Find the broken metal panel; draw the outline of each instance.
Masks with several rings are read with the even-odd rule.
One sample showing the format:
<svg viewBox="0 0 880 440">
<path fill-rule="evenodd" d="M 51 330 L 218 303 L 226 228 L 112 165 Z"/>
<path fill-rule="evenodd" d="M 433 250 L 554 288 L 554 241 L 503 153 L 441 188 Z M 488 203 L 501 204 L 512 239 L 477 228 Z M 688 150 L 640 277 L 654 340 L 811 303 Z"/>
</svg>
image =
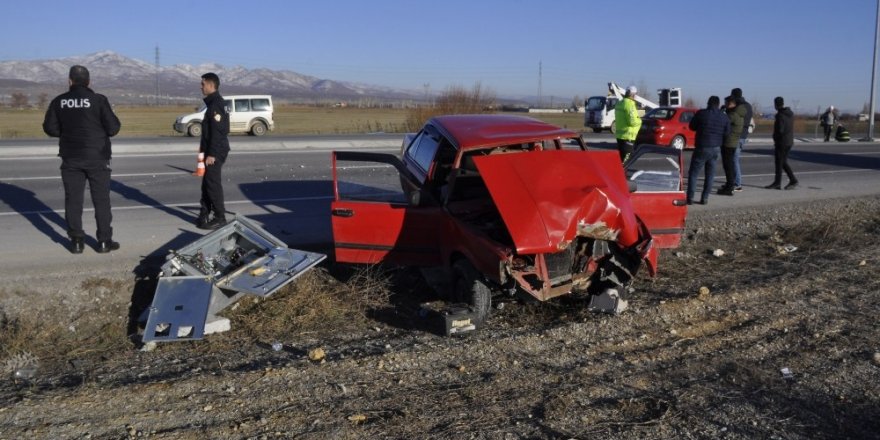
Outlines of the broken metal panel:
<svg viewBox="0 0 880 440">
<path fill-rule="evenodd" d="M 591 232 L 602 232 L 605 239 L 610 235 L 624 247 L 639 242 L 639 223 L 630 204 L 628 188 L 618 157 L 610 152 L 591 152 L 562 150 L 491 155 L 475 157 L 474 162 L 507 228 L 519 254 L 553 253 L 569 245 L 578 236 L 578 222 Z M 601 231 L 590 228 L 604 221 Z"/>
<path fill-rule="evenodd" d="M 159 278 L 158 283 L 145 328 L 143 338 L 143 342 L 202 339 L 204 333 L 204 328 L 213 291 L 216 290 L 210 280 L 203 276 L 179 276 L 181 277 Z"/>
<path fill-rule="evenodd" d="M 200 339 L 204 336 L 206 323 L 221 319 L 217 314 L 247 294 L 267 297 L 325 259 L 326 255 L 287 248 L 284 243 L 245 217 L 237 216 L 231 222 L 176 251 L 172 251 L 164 264 L 145 328 L 143 342 Z"/>
</svg>

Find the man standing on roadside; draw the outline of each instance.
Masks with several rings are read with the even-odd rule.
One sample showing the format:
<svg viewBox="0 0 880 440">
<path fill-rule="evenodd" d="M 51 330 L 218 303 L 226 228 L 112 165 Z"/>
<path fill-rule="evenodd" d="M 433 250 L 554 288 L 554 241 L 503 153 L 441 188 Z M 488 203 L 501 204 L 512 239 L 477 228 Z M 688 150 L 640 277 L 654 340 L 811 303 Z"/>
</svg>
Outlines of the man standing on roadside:
<svg viewBox="0 0 880 440">
<path fill-rule="evenodd" d="M 121 125 L 105 96 L 93 92 L 90 88 L 90 73 L 84 66 L 76 65 L 69 69 L 69 91 L 52 100 L 45 115 L 43 129 L 47 135 L 59 138 L 59 155 L 62 159 L 60 170 L 65 193 L 65 217 L 68 235 L 71 240 L 68 248 L 71 253 L 82 254 L 84 247 L 84 234 L 82 220 L 85 184 L 87 180 L 95 212 L 96 226 L 97 252 L 104 253 L 119 249 L 119 243 L 112 240 L 113 231 L 111 225 L 112 218 L 109 189 L 111 177 L 110 161 L 111 157 L 111 145 L 110 138 L 119 132 Z"/>
<path fill-rule="evenodd" d="M 777 111 L 774 126 L 773 136 L 775 157 L 775 177 L 773 183 L 765 187 L 768 189 L 781 189 L 781 176 L 783 169 L 787 175 L 789 182 L 785 187 L 786 190 L 793 189 L 798 186 L 798 181 L 787 162 L 788 155 L 793 145 L 793 113 L 789 108 L 784 106 L 783 96 L 774 98 L 774 105 Z"/>
<path fill-rule="evenodd" d="M 695 148 L 691 158 L 688 174 L 688 180 L 686 193 L 688 205 L 692 204 L 699 172 L 704 169 L 705 177 L 700 204 L 706 205 L 713 186 L 715 163 L 720 153 L 721 147 L 729 133 L 731 125 L 727 116 L 719 110 L 720 99 L 716 96 L 711 96 L 707 103 L 707 107 L 697 112 L 691 120 L 689 124 L 690 129 L 696 131 L 695 142 Z"/>
<path fill-rule="evenodd" d="M 634 148 L 633 144 L 636 138 L 642 123 L 641 119 L 638 114 L 635 98 L 637 91 L 636 86 L 630 86 L 626 89 L 624 98 L 619 101 L 615 107 L 615 130 L 618 149 L 622 162 L 626 162 Z"/>
<path fill-rule="evenodd" d="M 738 133 L 738 137 L 737 146 L 732 149 L 726 149 L 722 152 L 723 158 L 723 163 L 726 175 L 726 183 L 718 192 L 718 194 L 732 196 L 734 192 L 742 191 L 742 187 L 740 161 L 740 156 L 749 135 L 749 128 L 751 124 L 753 115 L 752 105 L 743 99 L 741 88 L 733 88 L 730 97 L 733 101 L 734 105 L 733 111 L 728 113 L 732 122 L 734 119 L 733 113 L 736 119 L 742 119 L 742 126 L 733 129 L 731 136 L 735 133 Z"/>
<path fill-rule="evenodd" d="M 824 142 L 830 142 L 830 137 L 837 120 L 835 111 L 834 106 L 830 106 L 821 116 L 820 120 L 824 131 Z"/>
<path fill-rule="evenodd" d="M 200 213 L 196 223 L 198 228 L 211 230 L 216 229 L 226 224 L 224 198 L 222 184 L 222 167 L 225 162 L 230 149 L 228 139 L 229 127 L 229 118 L 224 99 L 219 92 L 220 78 L 214 73 L 207 73 L 201 76 L 201 88 L 206 106 L 205 114 L 202 121 L 202 130 L 200 144 L 200 152 L 205 154 L 205 174 L 202 179 L 200 207 Z"/>
</svg>

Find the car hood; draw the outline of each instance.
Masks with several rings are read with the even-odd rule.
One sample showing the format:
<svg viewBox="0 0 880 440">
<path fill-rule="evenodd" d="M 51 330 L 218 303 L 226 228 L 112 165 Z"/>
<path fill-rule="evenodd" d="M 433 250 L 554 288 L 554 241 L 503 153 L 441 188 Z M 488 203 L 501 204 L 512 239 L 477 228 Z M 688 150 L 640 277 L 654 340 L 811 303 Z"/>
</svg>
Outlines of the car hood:
<svg viewBox="0 0 880 440">
<path fill-rule="evenodd" d="M 626 248 L 641 241 L 639 222 L 631 206 L 627 184 L 617 152 L 600 151 L 550 150 L 519 153 L 499 154 L 476 157 L 474 161 L 501 215 L 519 254 L 554 253 L 563 250 L 578 236 L 616 241 Z"/>
</svg>

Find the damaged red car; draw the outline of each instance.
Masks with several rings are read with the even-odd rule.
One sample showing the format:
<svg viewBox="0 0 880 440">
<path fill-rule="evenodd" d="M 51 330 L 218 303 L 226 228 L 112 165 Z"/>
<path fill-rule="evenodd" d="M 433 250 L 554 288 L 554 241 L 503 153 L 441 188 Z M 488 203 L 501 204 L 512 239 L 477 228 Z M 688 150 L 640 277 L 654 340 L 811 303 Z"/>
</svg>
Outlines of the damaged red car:
<svg viewBox="0 0 880 440">
<path fill-rule="evenodd" d="M 336 261 L 350 263 L 387 263 L 439 268 L 449 282 L 439 289 L 455 300 L 470 303 L 480 324 L 489 314 L 494 297 L 524 293 L 542 301 L 567 293 L 599 294 L 625 291 L 644 261 L 650 275 L 656 272 L 658 248 L 678 246 L 687 211 L 682 185 L 681 151 L 662 147 L 641 146 L 623 169 L 617 151 L 589 151 L 578 133 L 527 117 L 500 115 L 457 115 L 431 118 L 418 134 L 406 136 L 400 155 L 364 152 L 332 152 L 334 191 L 331 214 Z"/>
</svg>

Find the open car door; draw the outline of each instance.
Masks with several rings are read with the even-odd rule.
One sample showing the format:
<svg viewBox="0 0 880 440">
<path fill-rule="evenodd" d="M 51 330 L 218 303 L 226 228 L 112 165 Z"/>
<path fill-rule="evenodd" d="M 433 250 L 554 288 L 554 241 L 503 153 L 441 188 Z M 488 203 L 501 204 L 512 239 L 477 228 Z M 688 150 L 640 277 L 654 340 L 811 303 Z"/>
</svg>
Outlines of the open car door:
<svg viewBox="0 0 880 440">
<path fill-rule="evenodd" d="M 648 227 L 656 245 L 661 248 L 674 248 L 679 246 L 684 229 L 687 212 L 686 196 L 683 185 L 682 151 L 664 146 L 641 145 L 624 165 L 626 177 L 630 186 L 632 205 L 636 213 Z"/>
<path fill-rule="evenodd" d="M 331 204 L 331 220 L 336 261 L 350 263 L 385 263 L 428 266 L 441 264 L 439 241 L 441 223 L 440 206 L 419 188 L 396 156 L 390 154 L 355 152 L 332 152 L 334 198 Z"/>
</svg>

